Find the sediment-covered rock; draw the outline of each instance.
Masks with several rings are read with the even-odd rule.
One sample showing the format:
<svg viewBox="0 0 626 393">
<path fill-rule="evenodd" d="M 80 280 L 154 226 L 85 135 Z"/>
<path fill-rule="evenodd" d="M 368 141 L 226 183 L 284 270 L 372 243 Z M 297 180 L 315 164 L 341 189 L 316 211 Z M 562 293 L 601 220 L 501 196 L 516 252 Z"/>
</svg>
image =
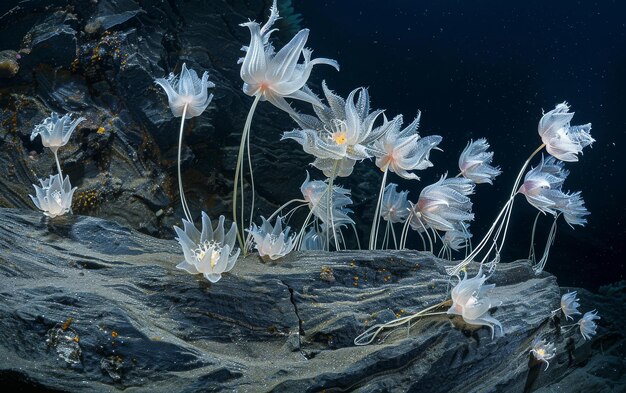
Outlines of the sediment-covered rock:
<svg viewBox="0 0 626 393">
<path fill-rule="evenodd" d="M 557 329 L 551 311 L 559 308 L 560 290 L 554 277 L 546 273 L 536 277 L 526 260 L 502 264 L 489 281 L 497 284 L 493 295 L 504 303 L 490 312 L 504 325 L 504 336 L 492 339 L 489 329 L 464 324 L 458 316 L 439 315 L 414 321 L 410 329 L 400 327 L 384 340 L 367 346 L 354 347 L 353 338 L 373 324 L 387 321 L 447 300 L 450 287 L 444 271 L 445 262 L 425 253 L 409 251 L 352 251 L 329 253 L 294 253 L 275 263 L 265 264 L 254 254 L 244 258 L 216 284 L 174 268 L 183 257 L 175 240 L 160 240 L 107 220 L 74 215 L 51 220 L 36 212 L 14 209 L 0 210 L 0 383 L 60 391 L 116 391 L 126 389 L 145 392 L 198 391 L 337 391 L 522 392 L 528 390 L 582 392 L 624 389 L 623 286 L 616 285 L 601 296 L 579 291 L 583 311 L 597 308 L 602 317 L 596 338 L 586 343 L 575 328 Z M 547 371 L 529 360 L 530 342 L 539 334 L 556 343 L 557 355 Z"/>
</svg>

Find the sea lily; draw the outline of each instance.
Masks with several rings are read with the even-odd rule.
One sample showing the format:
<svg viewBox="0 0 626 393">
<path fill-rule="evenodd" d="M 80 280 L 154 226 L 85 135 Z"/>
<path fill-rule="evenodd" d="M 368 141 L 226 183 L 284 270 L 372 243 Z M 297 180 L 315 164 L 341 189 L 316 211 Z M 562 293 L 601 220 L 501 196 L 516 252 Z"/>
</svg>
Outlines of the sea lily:
<svg viewBox="0 0 626 393">
<path fill-rule="evenodd" d="M 549 360 L 556 356 L 556 349 L 554 343 L 548 342 L 540 337 L 536 337 L 532 344 L 532 348 L 530 352 L 535 358 L 537 361 L 542 362 L 546 364 L 544 371 L 548 369 L 549 365 Z"/>
<path fill-rule="evenodd" d="M 569 292 L 563 295 L 561 299 L 560 304 L 561 305 L 560 309 L 563 313 L 567 319 L 574 319 L 572 315 L 578 315 L 582 314 L 578 311 L 578 307 L 581 305 L 578 303 L 577 292 L 575 291 L 573 292 Z"/>
<path fill-rule="evenodd" d="M 37 208 L 43 211 L 44 215 L 52 218 L 63 215 L 71 211 L 72 198 L 74 193 L 77 188 L 71 186 L 69 176 L 65 176 L 61 181 L 61 174 L 53 175 L 46 179 L 40 179 L 41 187 L 34 185 L 36 196 L 29 195 L 31 199 Z"/>
<path fill-rule="evenodd" d="M 446 231 L 443 237 L 444 246 L 452 250 L 457 251 L 463 248 L 467 247 L 469 241 L 472 237 L 472 235 L 469 231 L 469 223 L 461 222 L 458 229 L 455 229 L 450 231 Z"/>
<path fill-rule="evenodd" d="M 220 216 L 218 225 L 213 229 L 210 219 L 206 213 L 202 211 L 202 232 L 198 231 L 192 222 L 183 219 L 184 230 L 174 225 L 174 229 L 178 237 L 176 238 L 183 249 L 185 260 L 175 267 L 186 271 L 192 274 L 203 274 L 206 279 L 213 283 L 219 281 L 222 274 L 229 271 L 233 268 L 241 249 L 234 247 L 236 239 L 236 225 L 233 223 L 230 230 L 225 235 L 224 224 L 224 216 Z"/>
<path fill-rule="evenodd" d="M 563 213 L 565 220 L 571 225 L 583 225 L 587 222 L 584 216 L 589 214 L 580 195 L 580 192 L 570 193 L 566 193 L 561 190 L 563 184 L 569 173 L 564 167 L 562 162 L 558 161 L 552 156 L 546 159 L 542 158 L 540 165 L 529 170 L 524 179 L 524 182 L 519 189 L 518 192 L 525 195 L 528 202 L 543 213 L 548 213 L 555 216 L 559 213 Z"/>
<path fill-rule="evenodd" d="M 249 96 L 259 96 L 261 100 L 267 100 L 277 107 L 291 114 L 296 113 L 285 99 L 287 98 L 305 101 L 315 105 L 321 105 L 319 99 L 309 91 L 303 89 L 311 73 L 313 66 L 320 64 L 330 65 L 339 71 L 339 66 L 336 61 L 323 58 L 311 59 L 312 50 L 304 48 L 309 34 L 309 29 L 300 30 L 277 54 L 269 40 L 271 35 L 276 29 L 270 28 L 279 17 L 276 0 L 274 1 L 270 9 L 270 16 L 267 22 L 262 26 L 256 22 L 250 21 L 240 25 L 249 28 L 251 35 L 250 44 L 242 49 L 246 52 L 244 59 L 240 59 L 241 67 L 240 76 L 244 82 L 243 91 Z M 298 63 L 301 56 L 305 59 L 303 63 Z"/>
<path fill-rule="evenodd" d="M 352 204 L 350 196 L 350 190 L 334 185 L 332 189 L 332 204 L 329 208 L 328 197 L 328 185 L 327 181 L 314 180 L 309 180 L 309 175 L 307 171 L 307 177 L 301 187 L 301 191 L 304 198 L 308 203 L 309 207 L 313 215 L 323 223 L 329 223 L 332 221 L 334 228 L 344 225 L 354 224 L 354 221 L 347 215 L 353 211 L 345 206 Z"/>
<path fill-rule="evenodd" d="M 261 257 L 266 257 L 272 260 L 278 259 L 288 254 L 294 249 L 295 244 L 295 234 L 289 236 L 290 228 L 288 225 L 283 229 L 281 216 L 278 216 L 273 227 L 263 216 L 262 219 L 262 225 L 257 227 L 254 223 L 249 231 L 251 234 L 255 243 L 255 247 Z"/>
<path fill-rule="evenodd" d="M 391 127 L 381 138 L 374 142 L 374 148 L 376 159 L 376 165 L 383 171 L 387 168 L 401 177 L 408 179 L 420 179 L 417 175 L 408 171 L 421 170 L 434 166 L 429 160 L 430 151 L 435 148 L 441 141 L 443 137 L 437 135 L 421 138 L 417 132 L 421 115 L 419 111 L 415 120 L 402 130 L 400 128 L 402 124 L 402 117 L 398 116 L 391 121 Z"/>
<path fill-rule="evenodd" d="M 459 280 L 458 284 L 451 290 L 452 306 L 448 309 L 447 313 L 462 316 L 464 321 L 469 324 L 488 326 L 491 330 L 493 338 L 496 332 L 495 327 L 499 327 L 502 335 L 503 329 L 499 321 L 488 314 L 488 310 L 501 304 L 500 302 L 488 297 L 487 294 L 495 288 L 495 284 L 484 285 L 487 278 L 482 272 L 482 267 L 475 277 L 468 279 L 466 273 L 462 280 L 457 276 Z"/>
<path fill-rule="evenodd" d="M 304 151 L 315 156 L 314 166 L 319 169 L 328 177 L 346 177 L 351 174 L 355 163 L 374 156 L 371 144 L 387 132 L 392 126 L 392 122 L 386 122 L 382 127 L 374 128 L 374 122 L 383 111 L 379 110 L 370 113 L 369 95 L 366 88 L 358 88 L 352 91 L 345 101 L 328 89 L 325 82 L 322 87 L 330 106 L 314 107 L 317 117 L 302 115 L 292 116 L 302 129 L 283 133 L 282 139 L 292 139 L 302 145 Z"/>
<path fill-rule="evenodd" d="M 477 184 L 486 183 L 493 184 L 493 180 L 502 172 L 498 167 L 494 167 L 490 165 L 493 159 L 493 152 L 488 152 L 489 146 L 486 139 L 482 138 L 475 141 L 470 141 L 459 157 L 459 167 L 461 175 Z"/>
<path fill-rule="evenodd" d="M 592 310 L 594 311 L 586 312 L 582 317 L 577 323 L 579 326 L 581 334 L 585 340 L 590 340 L 596 333 L 597 325 L 594 320 L 601 318 L 597 314 L 597 310 Z"/>
<path fill-rule="evenodd" d="M 181 123 L 179 133 L 178 153 L 177 162 L 177 174 L 181 204 L 187 221 L 192 222 L 192 218 L 190 210 L 186 201 L 182 179 L 181 170 L 181 156 L 184 125 L 185 120 L 201 115 L 208 106 L 214 96 L 208 94 L 208 89 L 215 86 L 212 82 L 208 81 L 208 71 L 203 73 L 202 79 L 200 79 L 195 71 L 187 69 L 186 63 L 183 63 L 180 75 L 176 76 L 172 72 L 167 79 L 163 78 L 156 79 L 155 83 L 162 87 L 167 95 L 170 108 L 174 117 L 181 117 Z"/>
<path fill-rule="evenodd" d="M 408 191 L 396 192 L 397 184 L 391 183 L 386 186 L 383 197 L 381 207 L 381 217 L 386 221 L 393 223 L 400 223 L 405 222 L 410 213 L 410 205 L 407 198 L 408 194 Z"/>
<path fill-rule="evenodd" d="M 80 117 L 73 121 L 72 121 L 70 113 L 60 117 L 54 112 L 52 112 L 50 117 L 43 120 L 43 122 L 35 127 L 31 134 L 30 139 L 32 141 L 39 135 L 41 138 L 43 146 L 51 149 L 55 155 L 59 148 L 66 145 L 78 124 L 85 120 L 85 118 Z"/>
<path fill-rule="evenodd" d="M 591 124 L 589 123 L 584 125 L 572 126 L 569 124 L 575 114 L 569 112 L 569 108 L 568 103 L 564 102 L 559 104 L 552 110 L 544 114 L 539 123 L 538 130 L 539 133 L 548 153 L 560 160 L 570 162 L 574 162 L 578 161 L 578 153 L 582 153 L 584 147 L 591 145 L 595 140 L 590 136 Z"/>
<path fill-rule="evenodd" d="M 174 117 L 181 117 L 185 114 L 184 118 L 189 119 L 201 115 L 211 102 L 213 95 L 208 93 L 208 88 L 213 88 L 215 85 L 208 80 L 209 74 L 205 71 L 200 79 L 195 71 L 187 68 L 185 63 L 183 63 L 181 72 L 178 76 L 172 73 L 169 74 L 168 78 L 156 78 L 155 83 L 162 87 L 167 95 L 170 108 Z"/>
<path fill-rule="evenodd" d="M 463 178 L 446 178 L 444 174 L 439 181 L 424 188 L 421 193 L 417 203 L 414 207 L 414 212 L 415 217 L 435 230 L 446 231 L 452 231 L 458 228 L 463 221 L 472 221 L 475 215 L 471 213 L 472 203 L 468 195 L 472 194 L 474 190 L 474 184 L 471 180 Z"/>
</svg>

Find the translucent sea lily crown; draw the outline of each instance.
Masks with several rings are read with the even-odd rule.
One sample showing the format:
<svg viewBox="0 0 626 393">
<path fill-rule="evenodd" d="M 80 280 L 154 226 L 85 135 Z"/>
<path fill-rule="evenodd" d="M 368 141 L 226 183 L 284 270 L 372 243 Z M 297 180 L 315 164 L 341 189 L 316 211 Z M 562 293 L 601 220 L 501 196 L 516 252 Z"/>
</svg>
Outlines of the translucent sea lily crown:
<svg viewBox="0 0 626 393">
<path fill-rule="evenodd" d="M 52 112 L 50 117 L 44 119 L 42 123 L 36 126 L 31 133 L 30 140 L 32 141 L 39 135 L 41 138 L 43 146 L 50 148 L 54 153 L 59 148 L 66 145 L 77 125 L 86 119 L 82 117 L 80 117 L 73 121 L 72 121 L 70 113 L 59 118 L 58 113 Z"/>
<path fill-rule="evenodd" d="M 195 71 L 187 68 L 184 62 L 179 76 L 172 73 L 166 78 L 156 78 L 155 83 L 162 87 L 167 95 L 170 108 L 174 117 L 181 117 L 185 111 L 185 118 L 188 119 L 201 115 L 210 103 L 214 95 L 208 93 L 208 88 L 213 88 L 215 85 L 208 80 L 209 76 L 208 72 L 204 72 L 200 79 Z"/>
<path fill-rule="evenodd" d="M 206 279 L 213 283 L 219 281 L 223 273 L 230 271 L 234 266 L 241 249 L 235 247 L 236 237 L 236 224 L 232 224 L 230 230 L 225 234 L 224 225 L 225 217 L 220 215 L 218 225 L 213 229 L 211 221 L 206 213 L 202 211 L 202 231 L 198 231 L 193 223 L 183 219 L 183 230 L 175 225 L 174 229 L 178 237 L 176 239 L 182 247 L 185 259 L 176 267 L 192 274 L 203 274 Z"/>
<path fill-rule="evenodd" d="M 240 74 L 244 82 L 243 91 L 250 96 L 260 96 L 261 100 L 267 100 L 279 108 L 289 113 L 295 113 L 285 99 L 287 98 L 305 101 L 317 105 L 321 105 L 319 99 L 309 91 L 303 89 L 311 73 L 313 66 L 320 64 L 327 64 L 339 70 L 338 62 L 330 59 L 320 58 L 311 60 L 312 51 L 305 48 L 309 32 L 308 28 L 301 30 L 281 49 L 276 54 L 270 40 L 270 36 L 276 29 L 271 28 L 279 17 L 276 0 L 270 8 L 270 16 L 267 22 L 262 26 L 256 22 L 250 21 L 240 25 L 249 28 L 251 36 L 250 44 L 242 48 L 246 56 L 238 61 L 242 64 Z M 300 56 L 304 59 L 304 63 L 299 63 Z"/>
<path fill-rule="evenodd" d="M 40 180 L 41 186 L 33 185 L 36 192 L 36 196 L 29 195 L 31 199 L 37 208 L 43 211 L 44 215 L 53 218 L 71 212 L 71 207 L 73 195 L 77 188 L 71 186 L 68 175 L 62 180 L 60 174 L 56 175 L 52 175 L 48 178 Z"/>
</svg>

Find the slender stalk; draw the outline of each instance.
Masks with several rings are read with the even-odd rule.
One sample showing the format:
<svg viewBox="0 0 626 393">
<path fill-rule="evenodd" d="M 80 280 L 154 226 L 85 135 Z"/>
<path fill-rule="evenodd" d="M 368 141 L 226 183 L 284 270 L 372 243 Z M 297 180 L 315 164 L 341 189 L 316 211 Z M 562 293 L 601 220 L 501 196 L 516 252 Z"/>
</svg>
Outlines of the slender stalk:
<svg viewBox="0 0 626 393">
<path fill-rule="evenodd" d="M 56 149 L 52 149 L 53 151 L 56 163 L 59 176 L 61 178 L 61 182 L 63 182 L 63 178 L 62 171 L 60 163 L 58 156 L 58 148 L 54 148 Z"/>
<path fill-rule="evenodd" d="M 519 184 L 524 174 L 526 169 L 533 157 L 541 151 L 546 145 L 542 144 L 527 158 L 518 174 L 514 184 L 509 198 L 486 234 L 476 247 L 465 259 L 455 266 L 451 268 L 446 268 L 447 272 L 452 275 L 456 275 L 466 266 L 474 260 L 479 253 L 481 253 L 491 238 L 491 236 L 499 223 L 499 226 L 496 235 L 492 238 L 493 244 L 484 255 L 482 262 L 486 260 L 495 247 L 498 253 L 503 247 L 506 237 L 513 202 L 518 190 Z M 498 246 L 498 238 L 505 224 L 504 233 Z M 502 221 L 499 220 L 504 217 Z"/>
<path fill-rule="evenodd" d="M 529 252 L 529 256 L 528 258 L 531 262 L 534 265 L 536 261 L 535 246 L 534 247 L 535 240 L 535 236 L 538 220 L 541 214 L 541 212 L 537 213 L 537 214 L 533 224 L 531 236 L 530 248 Z"/>
<path fill-rule="evenodd" d="M 333 237 L 335 243 L 336 251 L 340 251 L 339 242 L 335 233 L 335 229 L 334 222 L 332 197 L 333 193 L 333 186 L 334 180 L 336 176 L 337 168 L 340 160 L 335 160 L 335 161 L 329 182 L 327 192 L 327 206 L 330 213 L 330 231 L 327 227 L 327 243 L 328 251 L 330 251 L 330 243 L 329 234 L 331 230 Z"/>
<path fill-rule="evenodd" d="M 285 208 L 291 204 L 297 202 L 304 203 L 308 203 L 306 200 L 302 199 L 292 199 L 281 206 L 266 220 L 270 221 Z"/>
<path fill-rule="evenodd" d="M 252 119 L 257 105 L 262 95 L 257 95 L 254 100 L 251 106 L 248 114 L 246 120 L 242 134 L 236 165 L 235 174 L 233 196 L 232 207 L 233 205 L 233 221 L 238 225 L 237 234 L 239 244 L 245 256 L 248 253 L 243 240 L 244 222 L 244 211 L 245 201 L 243 185 L 243 175 L 240 173 L 245 149 L 248 139 L 248 135 L 250 132 Z M 241 185 L 241 220 L 239 224 L 237 221 L 237 206 L 238 186 Z"/>
<path fill-rule="evenodd" d="M 187 204 L 183 187 L 181 171 L 181 157 L 183 134 L 185 118 L 187 112 L 188 104 L 185 104 L 183 108 L 183 112 L 182 114 L 179 135 L 178 151 L 177 160 L 177 173 L 179 189 L 180 199 L 184 215 L 189 222 L 193 223 L 190 211 Z"/>
<path fill-rule="evenodd" d="M 384 172 L 383 177 L 381 181 L 381 185 L 373 219 L 370 236 L 369 249 L 374 251 L 376 248 L 376 243 L 378 235 L 379 218 L 386 181 L 388 172 L 388 165 L 385 165 L 383 172 Z"/>
<path fill-rule="evenodd" d="M 395 328 L 411 322 L 414 319 L 421 317 L 446 314 L 448 312 L 439 312 L 429 313 L 429 311 L 442 307 L 452 305 L 452 300 L 446 300 L 446 301 L 436 304 L 414 314 L 393 320 L 386 323 L 374 325 L 355 338 L 354 344 L 358 346 L 367 345 L 373 342 L 380 332 L 384 330 L 384 329 Z"/>
</svg>

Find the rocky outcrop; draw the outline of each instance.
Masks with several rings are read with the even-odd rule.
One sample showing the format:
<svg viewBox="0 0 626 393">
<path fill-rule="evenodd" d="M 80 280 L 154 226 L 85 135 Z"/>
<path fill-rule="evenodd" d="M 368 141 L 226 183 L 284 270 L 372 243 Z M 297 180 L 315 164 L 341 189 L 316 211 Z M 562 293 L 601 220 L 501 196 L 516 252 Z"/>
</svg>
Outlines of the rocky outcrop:
<svg viewBox="0 0 626 393">
<path fill-rule="evenodd" d="M 506 335 L 492 340 L 490 330 L 464 324 L 460 318 L 444 315 L 422 318 L 369 346 L 355 347 L 352 340 L 371 325 L 414 312 L 448 299 L 449 284 L 444 271 L 445 262 L 425 253 L 409 251 L 352 251 L 329 253 L 296 253 L 268 265 L 253 254 L 243 259 L 215 285 L 173 267 L 183 258 L 176 241 L 156 239 L 108 220 L 74 215 L 50 220 L 33 211 L 0 208 L 0 380 L 2 386 L 33 387 L 55 391 L 205 391 L 280 392 L 353 391 L 504 392 L 545 391 L 592 392 L 624 389 L 623 286 L 616 286 L 601 296 L 579 291 L 583 310 L 597 308 L 602 317 L 596 338 L 586 343 L 575 329 L 557 329 L 558 319 L 551 319 L 551 311 L 558 308 L 561 291 L 554 277 L 546 273 L 536 277 L 526 260 L 503 264 L 489 281 L 497 284 L 493 296 L 504 302 L 491 313 L 502 322 Z M 556 343 L 558 353 L 546 372 L 529 357 L 530 342 L 539 334 Z"/>
<path fill-rule="evenodd" d="M 33 192 L 32 185 L 55 171 L 54 157 L 37 140 L 30 142 L 32 128 L 53 111 L 78 113 L 86 118 L 60 153 L 64 171 L 78 188 L 73 207 L 75 212 L 114 220 L 155 236 L 172 236 L 172 226 L 181 215 L 175 168 L 179 120 L 171 115 L 164 92 L 154 85 L 154 79 L 179 70 L 183 62 L 197 71 L 207 70 L 215 85 L 213 103 L 202 115 L 187 122 L 183 150 L 183 177 L 192 211 L 197 214 L 203 209 L 213 216 L 229 213 L 236 151 L 246 115 L 252 100 L 242 93 L 237 60 L 242 55 L 241 46 L 249 41 L 248 30 L 238 25 L 249 19 L 264 20 L 270 1 L 168 1 L 102 0 L 93 2 L 76 0 L 31 0 L 18 3 L 0 18 L 0 56 L 0 167 L 6 168 L 5 176 L 0 177 L 0 207 L 33 207 L 27 195 Z M 256 171 L 258 207 L 267 215 L 277 206 L 298 195 L 305 174 L 302 169 L 311 160 L 288 143 L 278 144 L 281 133 L 294 127 L 291 119 L 267 103 L 262 103 L 255 115 L 251 141 Z M 298 17 L 289 17 L 290 1 L 283 1 L 283 18 L 279 26 L 286 35 L 274 34 L 278 42 L 297 27 Z"/>
</svg>

